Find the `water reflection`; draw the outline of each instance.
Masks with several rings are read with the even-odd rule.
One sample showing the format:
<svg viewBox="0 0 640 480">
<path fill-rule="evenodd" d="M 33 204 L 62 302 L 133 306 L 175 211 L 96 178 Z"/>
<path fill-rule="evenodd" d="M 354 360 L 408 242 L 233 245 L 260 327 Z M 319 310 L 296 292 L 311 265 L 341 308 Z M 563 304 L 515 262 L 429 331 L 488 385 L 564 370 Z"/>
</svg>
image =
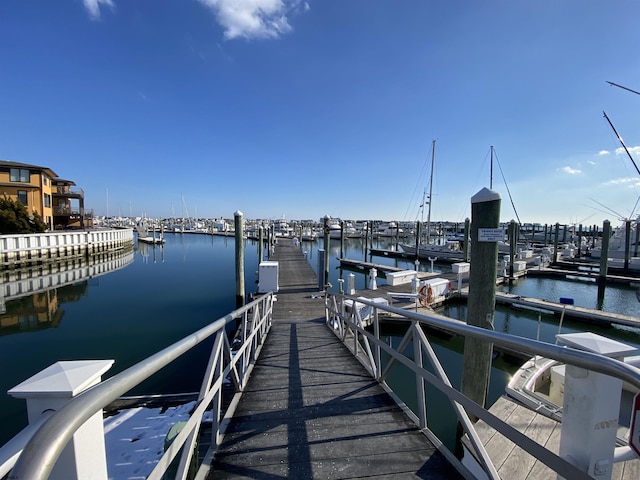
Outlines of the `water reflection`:
<svg viewBox="0 0 640 480">
<path fill-rule="evenodd" d="M 133 262 L 133 251 L 120 251 L 100 255 L 88 259 L 84 257 L 23 269 L 11 270 L 2 272 L 2 282 L 0 286 L 0 335 L 5 335 L 59 326 L 64 315 L 63 304 L 78 301 L 86 295 L 90 281 L 102 275 L 125 267 Z"/>
</svg>

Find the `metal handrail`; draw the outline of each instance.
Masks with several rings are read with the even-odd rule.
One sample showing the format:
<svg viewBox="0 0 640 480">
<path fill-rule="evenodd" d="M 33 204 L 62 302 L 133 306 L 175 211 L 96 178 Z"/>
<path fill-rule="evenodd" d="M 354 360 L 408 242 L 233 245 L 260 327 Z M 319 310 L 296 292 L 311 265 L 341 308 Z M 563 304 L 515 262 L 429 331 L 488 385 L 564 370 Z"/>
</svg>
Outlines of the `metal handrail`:
<svg viewBox="0 0 640 480">
<path fill-rule="evenodd" d="M 454 406 L 456 413 L 461 414 L 454 404 L 462 406 L 470 413 L 481 419 L 565 477 L 568 473 L 579 479 L 587 475 L 554 453 L 539 445 L 452 387 L 446 377 L 436 376 L 424 369 L 417 354 L 415 362 L 400 353 L 410 341 L 428 343 L 426 336 L 414 333 L 409 338 L 411 327 L 397 351 L 379 339 L 379 311 L 392 313 L 412 322 L 414 328 L 420 324 L 468 337 L 472 337 L 533 356 L 540 355 L 621 379 L 640 389 L 640 369 L 617 360 L 596 354 L 484 329 L 466 324 L 435 313 L 424 315 L 404 309 L 379 304 L 361 297 L 328 293 L 326 301 L 326 323 L 379 382 L 383 382 L 392 362 L 402 363 L 416 373 L 417 380 L 426 380 L 447 396 Z M 480 459 L 481 464 L 490 478 L 496 478 L 495 468 L 481 446 L 476 445 L 474 427 L 466 422 L 463 417 L 459 417 Z M 356 304 L 372 306 L 374 334 L 365 329 Z M 425 409 L 419 408 L 420 418 L 409 412 L 422 429 L 426 427 Z M 391 359 L 384 372 L 381 371 L 381 350 L 390 355 Z M 429 354 L 430 346 L 424 345 L 437 373 L 441 367 L 438 360 Z M 345 298 L 353 301 L 351 312 L 345 314 L 344 303 Z M 372 356 L 371 341 L 377 354 Z M 364 355 L 360 355 L 360 349 L 364 350 Z M 414 349 L 420 348 L 414 342 Z"/>
<path fill-rule="evenodd" d="M 210 361 L 228 361 L 225 369 L 209 364 L 199 398 L 200 402 L 196 409 L 201 416 L 215 395 L 220 393 L 223 377 L 230 372 L 237 390 L 242 389 L 248 377 L 247 371 L 251 368 L 250 360 L 256 357 L 255 347 L 264 340 L 270 326 L 272 311 L 273 293 L 267 293 L 246 305 L 217 320 L 166 348 L 78 395 L 57 411 L 40 427 L 25 447 L 8 478 L 12 480 L 24 479 L 35 480 L 47 478 L 63 450 L 77 429 L 97 412 L 203 341 L 217 333 L 224 339 L 227 349 L 221 355 L 220 341 L 215 342 Z M 241 318 L 245 327 L 254 329 L 243 333 L 244 344 L 240 346 L 235 356 L 231 356 L 224 326 Z M 159 463 L 167 467 L 189 434 L 196 430 L 185 428 L 174 441 L 171 448 L 167 450 L 168 459 L 163 458 Z M 218 410 L 214 415 L 214 427 L 221 416 Z M 219 368 L 217 378 L 210 375 L 215 368 Z M 158 477 L 158 465 L 152 474 Z M 185 449 L 188 456 L 194 449 Z M 256 316 L 257 310 L 261 310 L 261 317 Z M 247 321 L 252 312 L 253 320 Z M 236 364 L 240 364 L 240 370 L 236 369 Z M 194 421 L 195 413 L 189 422 Z"/>
</svg>

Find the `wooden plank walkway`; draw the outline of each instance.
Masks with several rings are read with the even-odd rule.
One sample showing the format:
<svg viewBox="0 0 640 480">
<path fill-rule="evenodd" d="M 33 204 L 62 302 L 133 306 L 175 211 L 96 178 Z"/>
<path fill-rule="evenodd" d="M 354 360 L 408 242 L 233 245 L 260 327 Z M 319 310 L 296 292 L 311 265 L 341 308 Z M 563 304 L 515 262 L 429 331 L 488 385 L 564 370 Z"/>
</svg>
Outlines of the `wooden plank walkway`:
<svg viewBox="0 0 640 480">
<path fill-rule="evenodd" d="M 547 466 L 500 434 L 481 420 L 476 425 L 477 432 L 496 468 L 501 478 L 513 480 L 532 480 L 556 478 L 556 474 Z M 559 452 L 561 426 L 558 422 L 531 410 L 519 404 L 508 397 L 502 395 L 489 411 L 532 439 L 555 453 Z M 640 459 L 613 464 L 611 480 L 637 480 L 640 476 Z"/>
<path fill-rule="evenodd" d="M 422 478 L 437 479 L 462 478 L 458 472 L 406 416 L 400 408 L 327 327 L 324 320 L 324 300 L 317 286 L 317 277 L 299 248 L 279 242 L 271 259 L 279 262 L 279 290 L 274 308 L 274 322 L 258 361 L 212 465 L 208 479 L 233 478 L 270 479 L 287 478 L 303 479 L 374 478 Z"/>
</svg>

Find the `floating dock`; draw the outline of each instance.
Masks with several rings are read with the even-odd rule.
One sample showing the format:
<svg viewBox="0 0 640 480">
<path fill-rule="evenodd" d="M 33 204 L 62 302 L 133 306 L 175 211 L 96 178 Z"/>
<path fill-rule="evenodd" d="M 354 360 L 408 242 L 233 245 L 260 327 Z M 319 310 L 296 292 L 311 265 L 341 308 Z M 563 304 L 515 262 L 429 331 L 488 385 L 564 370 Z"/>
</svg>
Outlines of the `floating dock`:
<svg viewBox="0 0 640 480">
<path fill-rule="evenodd" d="M 318 291 L 316 275 L 299 248 L 279 242 L 270 260 L 279 261 L 279 288 L 273 314 L 273 325 L 245 390 L 226 431 L 223 442 L 215 456 L 208 478 L 213 479 L 236 477 L 254 478 L 352 478 L 376 476 L 391 478 L 463 478 L 456 470 L 355 358 L 325 324 L 324 294 Z"/>
</svg>

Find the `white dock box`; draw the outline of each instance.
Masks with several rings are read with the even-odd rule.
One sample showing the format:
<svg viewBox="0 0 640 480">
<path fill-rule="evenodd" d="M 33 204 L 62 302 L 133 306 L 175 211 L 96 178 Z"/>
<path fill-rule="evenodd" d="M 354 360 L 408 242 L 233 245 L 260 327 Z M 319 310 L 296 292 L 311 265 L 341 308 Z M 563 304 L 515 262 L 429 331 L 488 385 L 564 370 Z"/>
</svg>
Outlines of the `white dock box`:
<svg viewBox="0 0 640 480">
<path fill-rule="evenodd" d="M 438 297 L 444 296 L 449 293 L 449 280 L 442 278 L 433 278 L 420 282 L 420 286 L 424 286 L 431 287 L 433 296 L 434 299 Z"/>
<path fill-rule="evenodd" d="M 513 268 L 514 272 L 523 272 L 525 271 L 527 266 L 527 262 L 525 261 L 515 261 L 513 264 Z"/>
<path fill-rule="evenodd" d="M 279 265 L 277 261 L 262 261 L 259 265 L 258 293 L 277 292 L 279 288 L 278 279 L 278 275 Z"/>
<path fill-rule="evenodd" d="M 404 270 L 402 271 L 392 272 L 386 273 L 386 283 L 391 286 L 393 286 L 410 283 L 417 274 L 416 270 Z"/>
</svg>

